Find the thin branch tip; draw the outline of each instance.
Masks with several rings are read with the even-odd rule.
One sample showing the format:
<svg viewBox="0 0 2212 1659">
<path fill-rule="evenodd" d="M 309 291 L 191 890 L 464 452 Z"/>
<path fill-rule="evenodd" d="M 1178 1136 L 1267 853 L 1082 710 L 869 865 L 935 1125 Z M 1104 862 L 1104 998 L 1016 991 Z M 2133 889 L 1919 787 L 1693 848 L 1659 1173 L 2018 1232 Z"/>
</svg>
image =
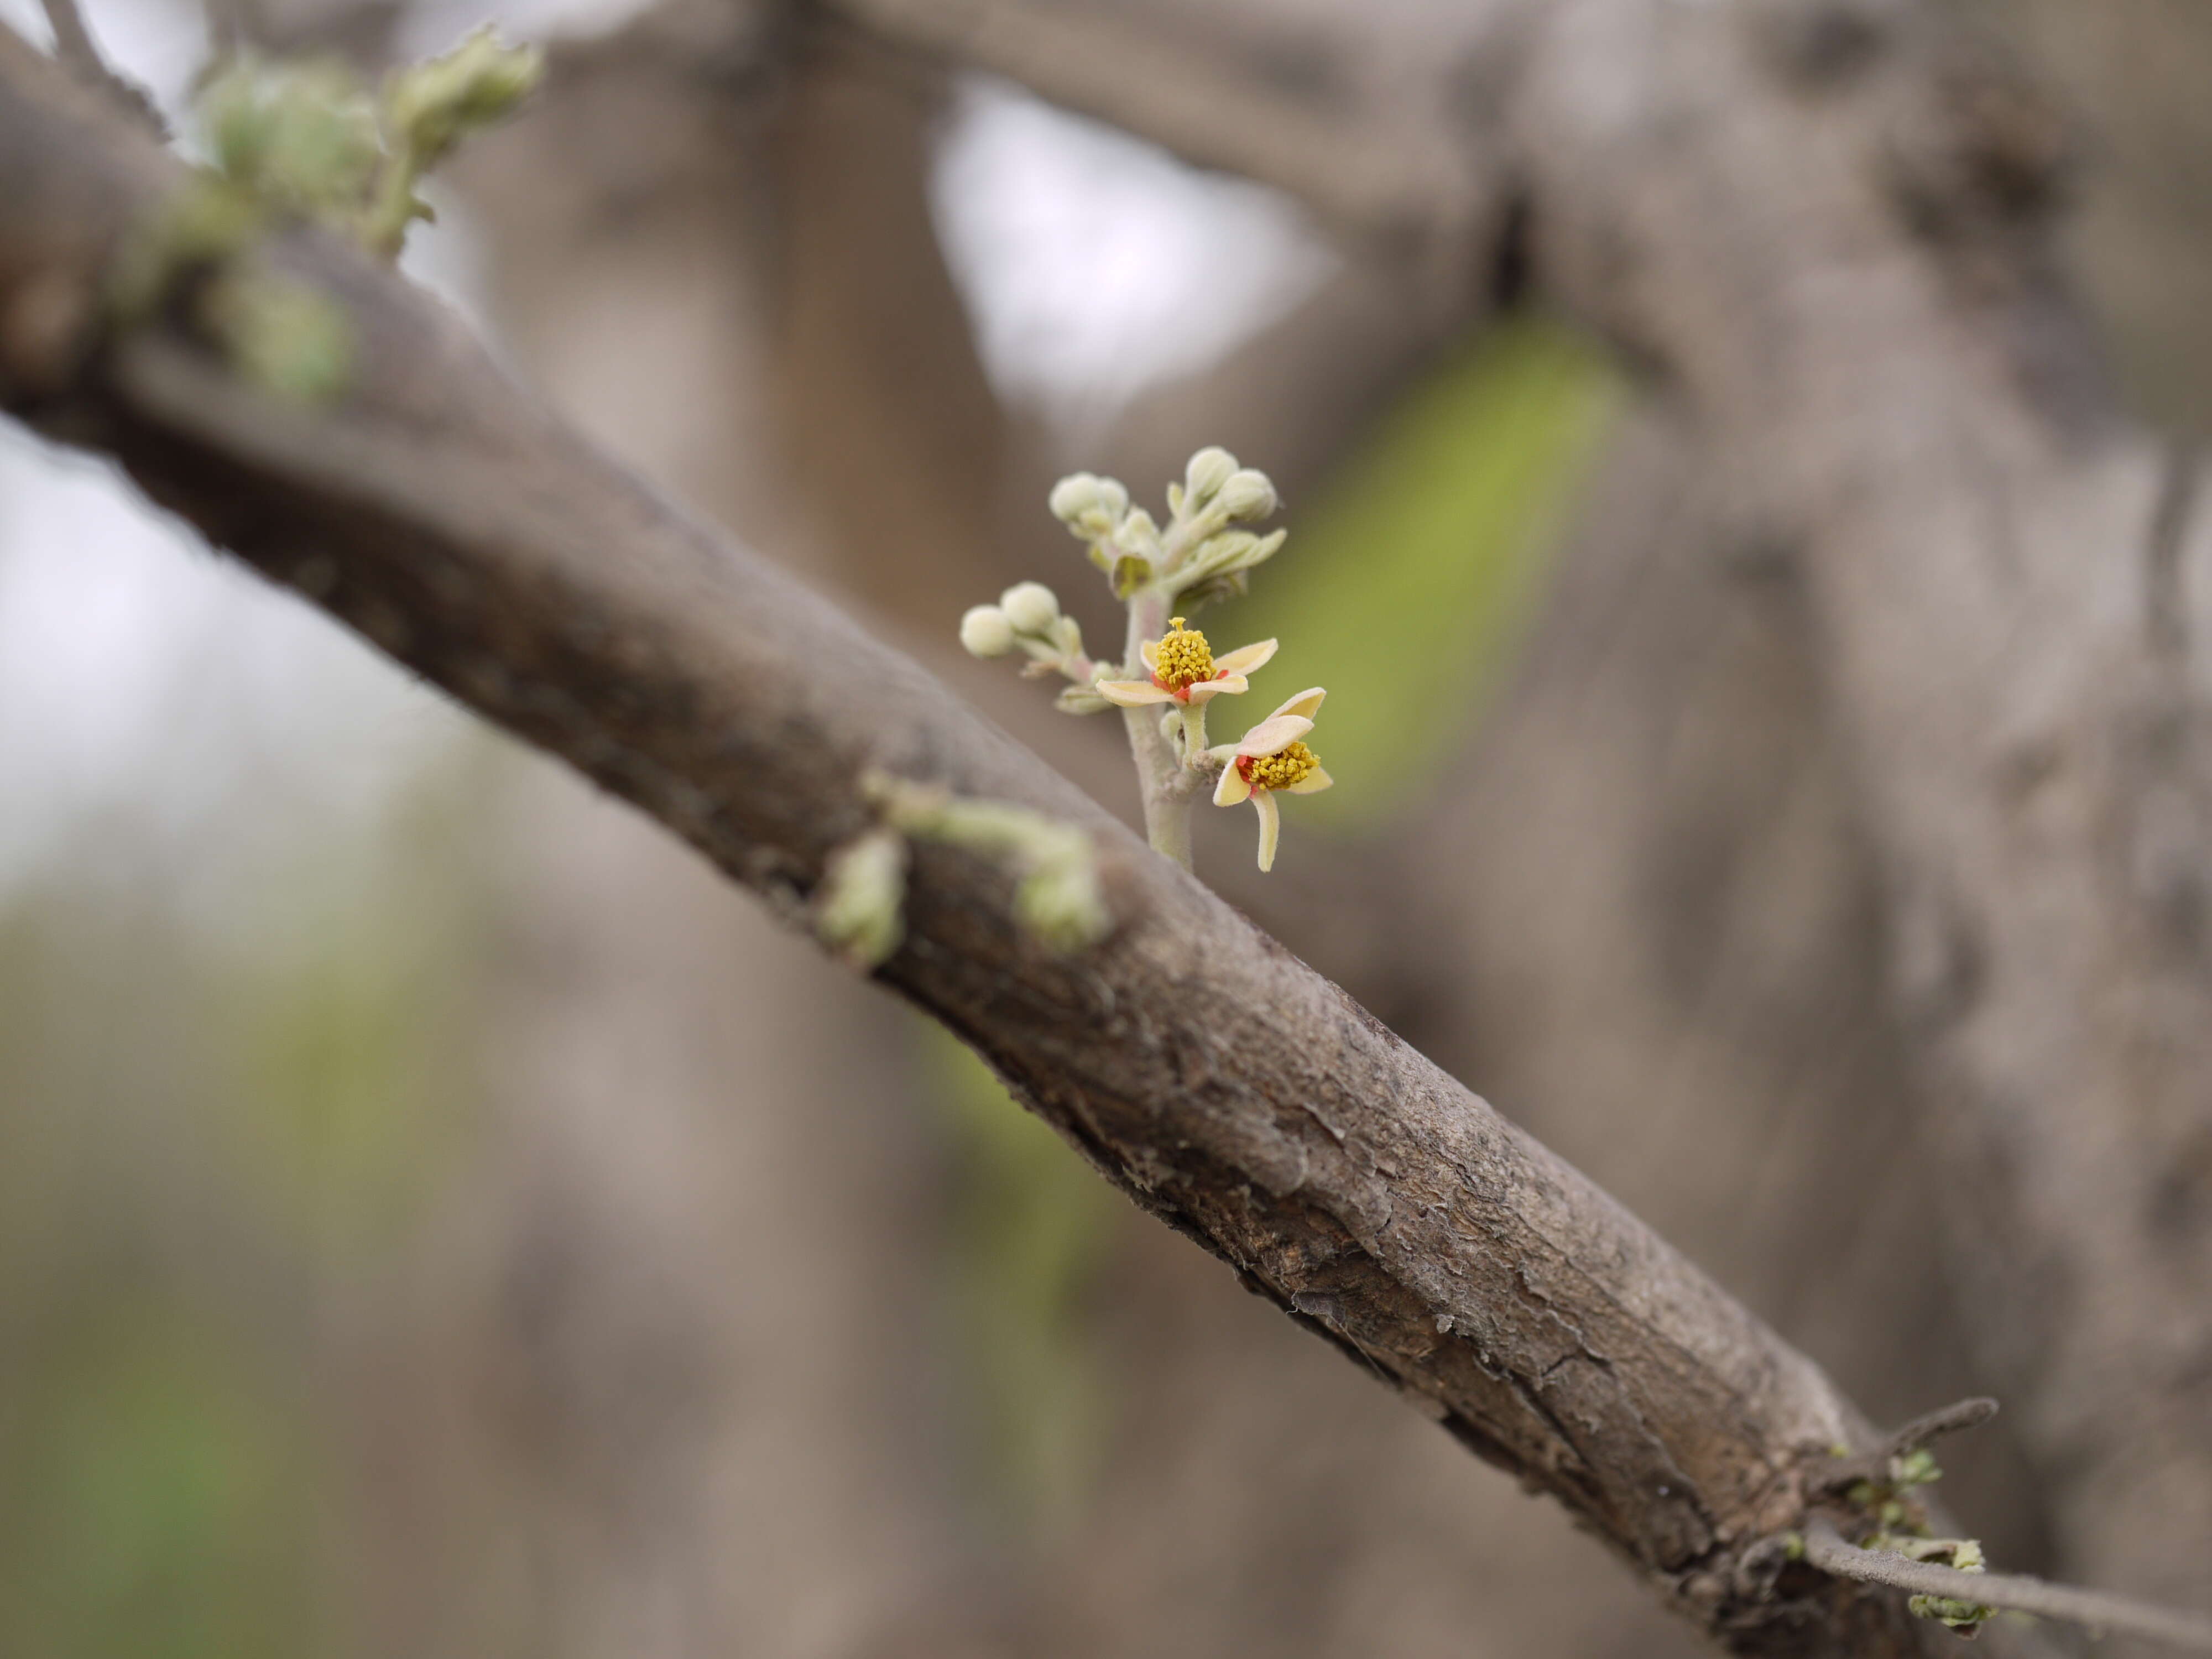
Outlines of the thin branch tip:
<svg viewBox="0 0 2212 1659">
<path fill-rule="evenodd" d="M 56 58 L 127 111 L 165 142 L 169 137 L 166 123 L 146 90 L 113 70 L 102 56 L 91 34 L 77 0 L 42 0 L 43 9 L 54 38 Z"/>
<path fill-rule="evenodd" d="M 1826 1516 L 1814 1516 L 1803 1528 L 1804 1560 L 1832 1576 L 2076 1625 L 2100 1633 L 2127 1635 L 2164 1643 L 2191 1651 L 2212 1652 L 2212 1619 L 2110 1593 L 2056 1584 L 2027 1576 L 1968 1572 L 1848 1543 Z"/>
<path fill-rule="evenodd" d="M 1819 1484 L 1820 1491 L 1842 1492 L 1863 1481 L 1880 1482 L 1889 1479 L 1891 1462 L 1920 1450 L 1938 1439 L 1980 1427 L 1999 1413 L 1999 1402 L 1994 1398 L 1975 1395 L 1922 1414 L 1895 1431 L 1872 1451 L 1841 1459 L 1822 1472 Z"/>
</svg>

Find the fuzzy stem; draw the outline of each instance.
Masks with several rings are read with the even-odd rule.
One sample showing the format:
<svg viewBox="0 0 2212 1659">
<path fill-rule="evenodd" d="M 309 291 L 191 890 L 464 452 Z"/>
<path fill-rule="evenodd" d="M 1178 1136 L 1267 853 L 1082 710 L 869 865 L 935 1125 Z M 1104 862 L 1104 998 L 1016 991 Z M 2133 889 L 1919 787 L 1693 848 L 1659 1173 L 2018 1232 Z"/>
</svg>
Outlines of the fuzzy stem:
<svg viewBox="0 0 2212 1659">
<path fill-rule="evenodd" d="M 1193 867 L 1190 803 L 1176 798 L 1172 787 L 1182 769 L 1180 760 L 1160 730 L 1158 704 L 1124 709 L 1124 720 L 1139 780 L 1147 837 L 1152 847 L 1188 870 Z M 1170 598 L 1159 589 L 1147 587 L 1128 601 L 1128 628 L 1125 647 L 1126 672 L 1134 678 L 1141 670 L 1141 645 L 1165 632 Z"/>
</svg>

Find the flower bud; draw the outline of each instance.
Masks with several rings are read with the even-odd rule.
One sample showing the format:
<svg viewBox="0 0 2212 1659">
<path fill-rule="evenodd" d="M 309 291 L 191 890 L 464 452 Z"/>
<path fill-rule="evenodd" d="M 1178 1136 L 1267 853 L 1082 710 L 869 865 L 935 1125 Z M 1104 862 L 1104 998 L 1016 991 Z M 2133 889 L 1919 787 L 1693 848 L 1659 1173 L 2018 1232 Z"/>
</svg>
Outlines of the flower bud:
<svg viewBox="0 0 2212 1659">
<path fill-rule="evenodd" d="M 1006 612 L 995 605 L 979 605 L 964 612 L 959 626 L 959 638 L 963 647 L 976 658 L 1000 657 L 1014 648 L 1015 631 Z"/>
<path fill-rule="evenodd" d="M 1276 490 L 1266 473 L 1252 469 L 1241 469 L 1232 473 L 1221 486 L 1217 507 L 1233 521 L 1264 519 L 1274 511 L 1278 502 Z"/>
<path fill-rule="evenodd" d="M 1000 599 L 1000 608 L 1018 634 L 1044 635 L 1060 617 L 1060 606 L 1054 592 L 1041 582 L 1025 581 L 1007 588 Z"/>
<path fill-rule="evenodd" d="M 1132 556 L 1156 562 L 1164 556 L 1164 545 L 1158 526 L 1147 511 L 1139 508 L 1128 513 L 1118 526 L 1114 539 L 1120 550 Z"/>
<path fill-rule="evenodd" d="M 1063 477 L 1054 488 L 1048 500 L 1051 512 L 1079 533 L 1095 538 L 1107 536 L 1119 525 L 1128 508 L 1127 489 L 1117 480 L 1102 477 L 1085 472 Z"/>
<path fill-rule="evenodd" d="M 1193 454 L 1187 465 L 1184 484 L 1183 511 L 1193 514 L 1203 508 L 1237 471 L 1236 457 L 1220 447 L 1207 447 Z"/>
</svg>

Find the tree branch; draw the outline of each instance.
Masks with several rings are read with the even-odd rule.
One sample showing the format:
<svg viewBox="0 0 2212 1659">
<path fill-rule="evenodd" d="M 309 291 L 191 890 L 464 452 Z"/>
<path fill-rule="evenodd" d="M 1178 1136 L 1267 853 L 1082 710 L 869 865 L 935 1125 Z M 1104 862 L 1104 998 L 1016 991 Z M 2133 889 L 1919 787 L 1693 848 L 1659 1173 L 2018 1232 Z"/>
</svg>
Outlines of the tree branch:
<svg viewBox="0 0 2212 1659">
<path fill-rule="evenodd" d="M 0 404 L 50 433 L 114 454 L 146 491 L 266 574 L 298 589 L 456 696 L 640 805 L 788 916 L 803 920 L 830 852 L 872 820 L 860 779 L 875 769 L 1051 815 L 1091 833 L 1119 930 L 1107 944 L 1071 958 L 1044 953 L 1012 923 L 1006 875 L 956 848 L 916 848 L 903 945 L 882 979 L 978 1048 L 1018 1092 L 1134 1200 L 1231 1264 L 1245 1284 L 1362 1361 L 1474 1450 L 1558 1498 L 1702 1626 L 1739 1652 L 1825 1656 L 1932 1654 L 1934 1637 L 1887 1601 L 1838 1583 L 1811 1610 L 1747 1592 L 1735 1568 L 1744 1551 L 1801 1516 L 1808 1477 L 1835 1443 L 1865 1444 L 1864 1425 L 1821 1374 L 1570 1167 L 1514 1128 L 928 678 L 799 585 L 671 508 L 511 387 L 447 313 L 350 251 L 310 234 L 283 237 L 265 257 L 343 305 L 358 337 L 356 378 L 335 407 L 279 404 L 236 379 L 206 346 L 166 326 L 110 338 L 98 302 L 115 248 L 178 184 L 179 165 L 0 30 Z"/>
<path fill-rule="evenodd" d="M 1401 243 L 1452 240 L 1499 210 L 1494 177 L 1426 104 L 1434 84 L 1416 82 L 1414 108 L 1328 95 L 1338 26 L 1285 12 L 1266 19 L 1260 42 L 1221 38 L 1239 20 L 1237 9 L 1216 5 L 1193 9 L 1029 4 L 1024 0 L 829 0 L 830 7 L 888 40 L 1021 82 L 1054 103 L 1123 125 L 1200 165 L 1238 173 L 1290 191 L 1343 230 Z"/>
<path fill-rule="evenodd" d="M 1880 1481 L 1888 1479 L 1890 1462 L 1927 1446 L 1936 1439 L 1971 1430 L 1987 1422 L 1998 1413 L 1998 1402 L 1984 1396 L 1960 1401 L 1915 1419 L 1891 1434 L 1884 1443 L 1862 1456 L 1842 1460 L 1824 1475 L 1821 1484 L 1825 1491 L 1843 1491 L 1862 1480 Z"/>
<path fill-rule="evenodd" d="M 92 37 L 76 0 L 42 0 L 45 14 L 55 38 L 56 56 L 91 85 L 102 88 L 121 106 L 148 124 L 158 136 L 167 137 L 165 124 L 145 91 L 117 73 L 107 64 Z"/>
<path fill-rule="evenodd" d="M 2051 1583 L 2027 1576 L 1969 1572 L 1848 1544 L 1828 1519 L 1816 1516 L 1805 1528 L 1805 1559 L 1825 1572 L 1859 1581 L 2079 1625 L 2099 1632 L 2140 1637 L 2198 1651 L 2212 1651 L 2212 1620 L 2173 1612 L 2125 1597 Z"/>
</svg>

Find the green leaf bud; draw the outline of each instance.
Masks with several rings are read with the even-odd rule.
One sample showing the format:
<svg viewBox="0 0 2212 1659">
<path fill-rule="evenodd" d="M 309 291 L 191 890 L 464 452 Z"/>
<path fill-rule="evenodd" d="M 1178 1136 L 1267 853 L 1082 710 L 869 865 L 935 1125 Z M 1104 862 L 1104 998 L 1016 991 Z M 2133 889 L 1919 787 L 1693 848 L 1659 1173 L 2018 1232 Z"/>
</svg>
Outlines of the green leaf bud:
<svg viewBox="0 0 2212 1659">
<path fill-rule="evenodd" d="M 1065 851 L 1044 860 L 1017 885 L 1012 903 L 1016 921 L 1051 949 L 1064 951 L 1080 950 L 1098 941 L 1109 930 L 1110 920 L 1099 881 L 1095 855 L 1088 838 L 1075 833 Z"/>
<path fill-rule="evenodd" d="M 501 40 L 494 26 L 487 25 L 470 35 L 450 52 L 397 71 L 387 85 L 386 118 L 393 137 L 410 152 L 418 170 L 440 159 L 471 131 L 494 124 L 511 112 L 543 77 L 544 55 L 534 46 L 509 46 Z"/>
<path fill-rule="evenodd" d="M 210 285 L 200 301 L 211 327 L 223 340 L 234 364 L 244 375 L 277 394 L 306 401 L 325 401 L 340 395 L 349 383 L 356 344 L 352 319 L 342 306 L 315 288 L 281 276 L 234 271 Z"/>
<path fill-rule="evenodd" d="M 904 839 L 895 830 L 878 829 L 858 836 L 832 854 L 817 902 L 814 922 L 817 936 L 855 964 L 869 969 L 879 965 L 896 951 L 903 936 L 902 910 L 908 854 Z"/>
</svg>

